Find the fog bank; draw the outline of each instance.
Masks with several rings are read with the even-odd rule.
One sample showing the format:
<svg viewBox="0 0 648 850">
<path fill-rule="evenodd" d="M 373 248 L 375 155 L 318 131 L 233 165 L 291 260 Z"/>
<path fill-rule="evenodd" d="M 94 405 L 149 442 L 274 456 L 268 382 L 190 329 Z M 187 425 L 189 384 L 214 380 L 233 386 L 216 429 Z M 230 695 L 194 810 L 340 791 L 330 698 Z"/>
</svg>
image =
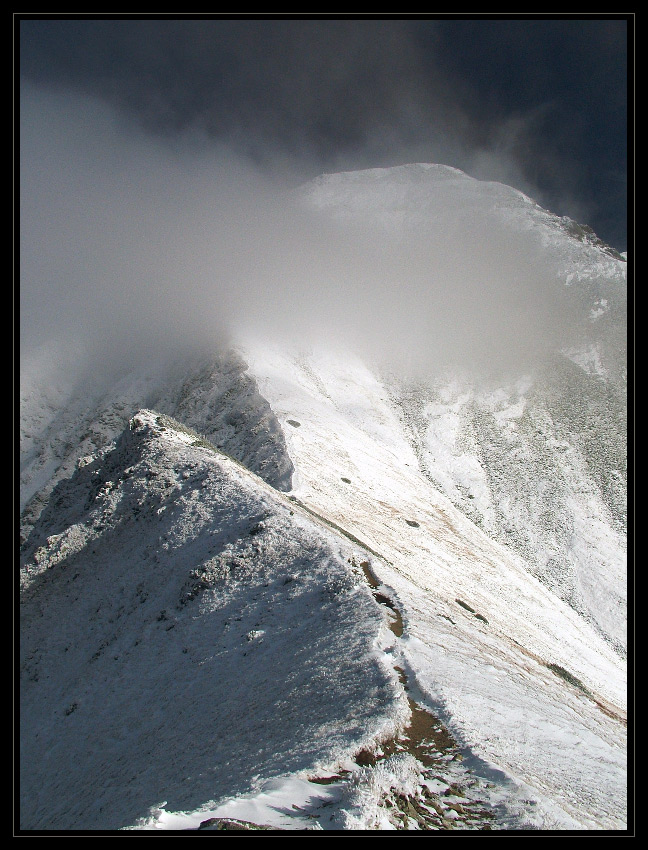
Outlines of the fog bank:
<svg viewBox="0 0 648 850">
<path fill-rule="evenodd" d="M 252 336 L 299 345 L 318 344 L 351 347 L 365 357 L 419 371 L 463 369 L 477 373 L 529 369 L 552 350 L 573 340 L 575 318 L 565 292 L 544 265 L 535 241 L 484 218 L 469 229 L 455 223 L 450 208 L 442 228 L 401 239 L 361 224 L 336 224 L 325 213 L 307 209 L 289 174 L 273 178 L 230 150 L 193 131 L 165 139 L 129 125 L 107 106 L 90 97 L 23 87 L 21 109 L 20 214 L 20 290 L 21 352 L 24 369 L 46 345 L 84 353 L 71 359 L 92 369 L 117 370 L 168 358 L 187 348 L 203 350 Z"/>
</svg>

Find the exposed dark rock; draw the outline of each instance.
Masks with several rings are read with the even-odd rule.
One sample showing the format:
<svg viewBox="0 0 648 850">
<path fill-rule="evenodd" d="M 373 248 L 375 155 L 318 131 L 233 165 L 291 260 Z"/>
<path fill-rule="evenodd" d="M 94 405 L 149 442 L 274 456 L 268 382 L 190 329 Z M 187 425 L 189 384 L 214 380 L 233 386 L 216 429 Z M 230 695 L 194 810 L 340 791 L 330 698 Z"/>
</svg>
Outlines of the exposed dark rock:
<svg viewBox="0 0 648 850">
<path fill-rule="evenodd" d="M 261 825 L 251 822 L 229 818 L 221 818 L 214 817 L 201 822 L 197 830 L 235 831 L 274 830 L 278 828 L 266 825 Z"/>
</svg>

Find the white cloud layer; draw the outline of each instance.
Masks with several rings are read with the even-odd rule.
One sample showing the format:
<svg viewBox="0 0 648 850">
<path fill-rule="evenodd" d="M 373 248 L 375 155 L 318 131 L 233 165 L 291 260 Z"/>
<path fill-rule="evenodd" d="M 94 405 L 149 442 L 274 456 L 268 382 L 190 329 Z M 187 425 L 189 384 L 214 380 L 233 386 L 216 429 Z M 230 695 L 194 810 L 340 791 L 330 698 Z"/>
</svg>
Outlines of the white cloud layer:
<svg viewBox="0 0 648 850">
<path fill-rule="evenodd" d="M 473 227 L 454 226 L 450 209 L 443 230 L 399 242 L 367 228 L 336 225 L 322 214 L 296 206 L 291 179 L 264 176 L 248 162 L 197 133 L 155 138 L 119 119 L 110 108 L 91 98 L 24 86 L 21 101 L 20 297 L 23 364 L 45 343 L 80 347 L 92 353 L 92 367 L 119 368 L 172 354 L 181 346 L 214 346 L 235 335 L 266 334 L 303 343 L 319 340 L 355 347 L 368 356 L 424 367 L 526 368 L 570 334 L 570 315 L 529 239 L 511 235 L 487 220 L 476 221 Z"/>
</svg>

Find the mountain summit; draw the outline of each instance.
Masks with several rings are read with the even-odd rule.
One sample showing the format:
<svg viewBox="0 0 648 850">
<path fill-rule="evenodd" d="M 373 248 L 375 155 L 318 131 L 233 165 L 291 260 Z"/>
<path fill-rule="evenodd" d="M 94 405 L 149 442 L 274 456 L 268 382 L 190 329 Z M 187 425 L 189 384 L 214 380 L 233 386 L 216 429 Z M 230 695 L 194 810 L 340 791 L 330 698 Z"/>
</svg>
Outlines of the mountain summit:
<svg viewBox="0 0 648 850">
<path fill-rule="evenodd" d="M 331 336 L 241 334 L 206 351 L 154 363 L 97 383 L 92 374 L 55 384 L 36 371 L 23 374 L 21 408 L 21 828 L 26 830 L 207 829 L 624 829 L 626 801 L 626 513 L 625 260 L 583 226 L 554 215 L 511 187 L 476 180 L 446 165 L 416 164 L 321 176 L 292 195 L 295 217 L 317 223 L 319 246 L 331 238 L 330 263 L 314 269 L 301 294 L 312 316 L 316 304 Z M 294 322 L 307 314 L 295 303 Z"/>
</svg>

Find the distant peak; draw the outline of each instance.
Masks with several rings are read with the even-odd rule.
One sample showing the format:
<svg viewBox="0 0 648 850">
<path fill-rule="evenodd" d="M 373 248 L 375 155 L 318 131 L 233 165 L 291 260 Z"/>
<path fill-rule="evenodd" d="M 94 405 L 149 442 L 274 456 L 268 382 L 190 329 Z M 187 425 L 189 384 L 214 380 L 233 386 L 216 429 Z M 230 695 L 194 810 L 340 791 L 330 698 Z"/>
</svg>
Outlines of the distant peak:
<svg viewBox="0 0 648 850">
<path fill-rule="evenodd" d="M 438 163 L 431 163 L 417 162 L 385 167 L 325 173 L 316 178 L 316 182 L 341 182 L 345 180 L 366 179 L 376 179 L 391 176 L 408 176 L 421 171 L 429 172 L 439 177 L 460 177 L 470 180 L 474 179 L 458 168 Z"/>
</svg>

